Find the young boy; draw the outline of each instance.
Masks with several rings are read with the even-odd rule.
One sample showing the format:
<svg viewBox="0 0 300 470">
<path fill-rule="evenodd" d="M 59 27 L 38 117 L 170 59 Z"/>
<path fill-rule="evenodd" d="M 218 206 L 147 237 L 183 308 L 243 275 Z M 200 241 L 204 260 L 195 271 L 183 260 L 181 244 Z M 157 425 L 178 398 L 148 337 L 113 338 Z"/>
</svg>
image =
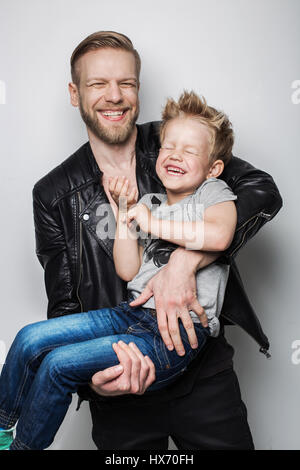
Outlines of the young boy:
<svg viewBox="0 0 300 470">
<path fill-rule="evenodd" d="M 131 307 L 129 302 L 123 302 L 116 307 L 65 316 L 28 325 L 18 333 L 9 351 L 0 379 L 0 449 L 44 449 L 50 445 L 66 413 L 72 397 L 80 385 L 89 383 L 94 373 L 119 363 L 112 345 L 120 340 L 128 343 L 133 341 L 144 355 L 149 356 L 155 365 L 156 380 L 147 390 L 158 390 L 176 379 L 201 350 L 208 336 L 217 336 L 219 332 L 218 316 L 221 310 L 229 270 L 229 266 L 217 262 L 197 272 L 197 296 L 207 315 L 209 325 L 204 328 L 195 312 L 190 312 L 196 333 L 196 339 L 180 325 L 180 330 L 186 351 L 181 355 L 166 347 L 158 329 L 154 300 L 150 299 L 141 307 Z M 230 158 L 233 142 L 233 134 L 230 123 L 225 115 L 210 107 L 195 94 L 185 92 L 177 103 L 169 99 L 164 110 L 161 131 L 161 147 L 155 168 L 166 190 L 166 194 L 147 194 L 136 205 L 137 195 L 134 189 L 130 190 L 125 178 L 115 178 L 110 181 L 109 189 L 112 197 L 119 206 L 114 247 L 114 259 L 116 271 L 120 277 L 128 282 L 129 300 L 136 298 L 153 275 L 166 264 L 171 253 L 179 245 L 193 250 L 221 251 L 231 244 L 236 225 L 235 196 L 225 182 L 217 179 Z M 13 427 L 18 420 L 16 436 L 13 440 Z M 211 207 L 217 205 L 218 209 L 212 214 Z"/>
</svg>

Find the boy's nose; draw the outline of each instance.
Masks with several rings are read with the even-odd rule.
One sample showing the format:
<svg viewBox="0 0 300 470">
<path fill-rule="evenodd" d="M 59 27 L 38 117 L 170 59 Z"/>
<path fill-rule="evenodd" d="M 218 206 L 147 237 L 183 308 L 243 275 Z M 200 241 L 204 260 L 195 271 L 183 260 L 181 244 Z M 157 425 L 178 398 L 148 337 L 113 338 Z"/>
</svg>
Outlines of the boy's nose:
<svg viewBox="0 0 300 470">
<path fill-rule="evenodd" d="M 170 159 L 177 160 L 183 161 L 182 160 L 181 152 L 179 150 L 175 150 L 172 152 L 172 156 L 171 154 Z"/>
</svg>

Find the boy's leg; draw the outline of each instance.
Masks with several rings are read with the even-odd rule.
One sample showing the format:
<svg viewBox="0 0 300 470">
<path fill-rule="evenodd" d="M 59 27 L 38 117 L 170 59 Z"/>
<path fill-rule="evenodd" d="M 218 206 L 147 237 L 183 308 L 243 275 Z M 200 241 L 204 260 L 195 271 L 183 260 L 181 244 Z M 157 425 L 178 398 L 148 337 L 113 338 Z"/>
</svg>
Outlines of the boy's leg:
<svg viewBox="0 0 300 470">
<path fill-rule="evenodd" d="M 48 353 L 40 365 L 23 406 L 17 426 L 16 437 L 11 447 L 12 450 L 33 449 L 45 449 L 52 443 L 55 435 L 65 416 L 72 398 L 72 393 L 76 392 L 79 385 L 90 382 L 92 376 L 95 372 L 120 363 L 112 347 L 113 343 L 121 340 L 129 344 L 133 339 L 132 335 L 120 334 L 119 335 L 109 336 L 60 347 Z M 134 341 L 144 355 L 149 354 L 149 345 L 141 337 L 135 337 Z"/>
<path fill-rule="evenodd" d="M 115 329 L 110 319 L 117 314 L 110 309 L 102 309 L 102 310 L 70 315 L 31 324 L 23 328 L 17 335 L 9 351 L 4 365 L 2 371 L 0 381 L 0 428 L 8 429 L 15 424 L 20 415 L 23 404 L 32 384 L 35 375 L 42 361 L 47 354 L 54 349 L 61 346 L 93 339 L 100 336 L 110 335 L 115 333 Z M 122 328 L 122 315 L 119 314 L 118 327 Z M 124 330 L 126 330 L 126 324 L 124 323 Z"/>
</svg>

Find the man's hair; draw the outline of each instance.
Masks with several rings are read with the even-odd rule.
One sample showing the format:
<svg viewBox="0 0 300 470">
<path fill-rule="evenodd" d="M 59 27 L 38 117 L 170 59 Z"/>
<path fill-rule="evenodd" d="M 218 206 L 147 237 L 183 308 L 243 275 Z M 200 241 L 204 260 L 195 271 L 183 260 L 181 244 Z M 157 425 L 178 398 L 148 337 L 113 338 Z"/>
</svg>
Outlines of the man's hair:
<svg viewBox="0 0 300 470">
<path fill-rule="evenodd" d="M 207 126 L 211 133 L 211 149 L 209 157 L 212 162 L 220 158 L 226 166 L 232 155 L 232 149 L 234 141 L 234 136 L 231 123 L 225 114 L 208 105 L 204 97 L 200 97 L 193 91 L 190 92 L 184 91 L 177 102 L 172 99 L 168 99 L 162 113 L 162 121 L 160 129 L 160 140 L 163 141 L 166 127 L 169 122 L 176 118 L 189 118 L 194 119 Z"/>
<path fill-rule="evenodd" d="M 119 49 L 131 52 L 134 55 L 136 64 L 137 79 L 139 80 L 140 71 L 141 67 L 141 61 L 140 57 L 138 53 L 135 49 L 131 41 L 128 37 L 123 34 L 117 32 L 111 31 L 100 31 L 92 34 L 87 37 L 77 46 L 73 52 L 70 60 L 72 81 L 78 86 L 80 81 L 80 75 L 78 69 L 76 66 L 80 57 L 90 51 L 99 49 L 104 48 L 108 48 Z"/>
</svg>

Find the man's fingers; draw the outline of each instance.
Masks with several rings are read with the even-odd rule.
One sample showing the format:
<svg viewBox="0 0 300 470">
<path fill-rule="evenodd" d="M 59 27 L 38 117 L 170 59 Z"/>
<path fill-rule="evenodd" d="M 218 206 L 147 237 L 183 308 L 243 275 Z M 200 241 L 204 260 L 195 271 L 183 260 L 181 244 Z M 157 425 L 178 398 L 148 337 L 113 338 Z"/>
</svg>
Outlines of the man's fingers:
<svg viewBox="0 0 300 470">
<path fill-rule="evenodd" d="M 112 347 L 116 354 L 118 358 L 120 363 L 123 367 L 124 371 L 124 374 L 128 377 L 130 377 L 131 373 L 131 366 L 132 366 L 131 362 L 131 358 L 127 351 L 120 347 L 119 343 L 113 343 Z"/>
<path fill-rule="evenodd" d="M 195 330 L 193 321 L 189 312 L 187 308 L 182 308 L 180 313 L 180 317 L 183 325 L 186 331 L 188 336 L 189 342 L 192 348 L 196 348 L 198 347 L 198 343 L 197 336 Z"/>
<path fill-rule="evenodd" d="M 168 330 L 175 348 L 178 355 L 183 356 L 185 353 L 185 351 L 181 338 L 179 327 L 177 314 L 172 313 L 174 314 L 169 313 L 168 316 Z"/>
<path fill-rule="evenodd" d="M 153 296 L 153 292 L 152 289 L 151 284 L 148 283 L 140 295 L 134 300 L 129 303 L 129 305 L 133 307 L 141 305 L 145 303 L 149 298 Z"/>
<path fill-rule="evenodd" d="M 140 389 L 140 375 L 141 361 L 139 357 L 137 355 L 125 342 L 119 340 L 118 344 L 122 350 L 126 352 L 130 358 L 131 360 L 130 386 L 130 392 L 133 393 L 137 393 Z"/>
<path fill-rule="evenodd" d="M 170 351 L 174 349 L 174 344 L 171 337 L 169 333 L 169 329 L 168 320 L 166 313 L 163 307 L 160 303 L 156 301 L 156 307 L 157 319 L 159 331 L 164 342 L 166 346 Z"/>
<path fill-rule="evenodd" d="M 144 357 L 146 363 L 147 363 L 149 371 L 147 377 L 146 381 L 144 383 L 141 391 L 140 394 L 143 394 L 147 389 L 155 380 L 156 376 L 155 375 L 155 368 L 154 364 L 151 359 L 147 356 Z"/>
<path fill-rule="evenodd" d="M 191 304 L 189 308 L 195 313 L 196 313 L 199 318 L 201 323 L 204 326 L 202 327 L 207 327 L 208 325 L 207 315 L 206 315 L 205 311 L 201 305 L 199 303 L 197 299 L 196 298 L 192 304 Z"/>
<path fill-rule="evenodd" d="M 113 380 L 119 376 L 120 376 L 123 371 L 124 370 L 122 365 L 118 363 L 118 365 L 105 369 L 94 374 L 92 378 L 92 384 L 96 386 L 102 385 Z"/>
<path fill-rule="evenodd" d="M 137 345 L 133 342 L 130 342 L 128 346 L 130 347 L 139 358 L 141 362 L 141 365 L 139 375 L 139 389 L 137 393 L 143 393 L 143 392 L 145 388 L 145 384 L 149 374 L 150 370 L 150 368 L 148 362 L 146 361 L 144 356 L 139 349 Z"/>
</svg>

